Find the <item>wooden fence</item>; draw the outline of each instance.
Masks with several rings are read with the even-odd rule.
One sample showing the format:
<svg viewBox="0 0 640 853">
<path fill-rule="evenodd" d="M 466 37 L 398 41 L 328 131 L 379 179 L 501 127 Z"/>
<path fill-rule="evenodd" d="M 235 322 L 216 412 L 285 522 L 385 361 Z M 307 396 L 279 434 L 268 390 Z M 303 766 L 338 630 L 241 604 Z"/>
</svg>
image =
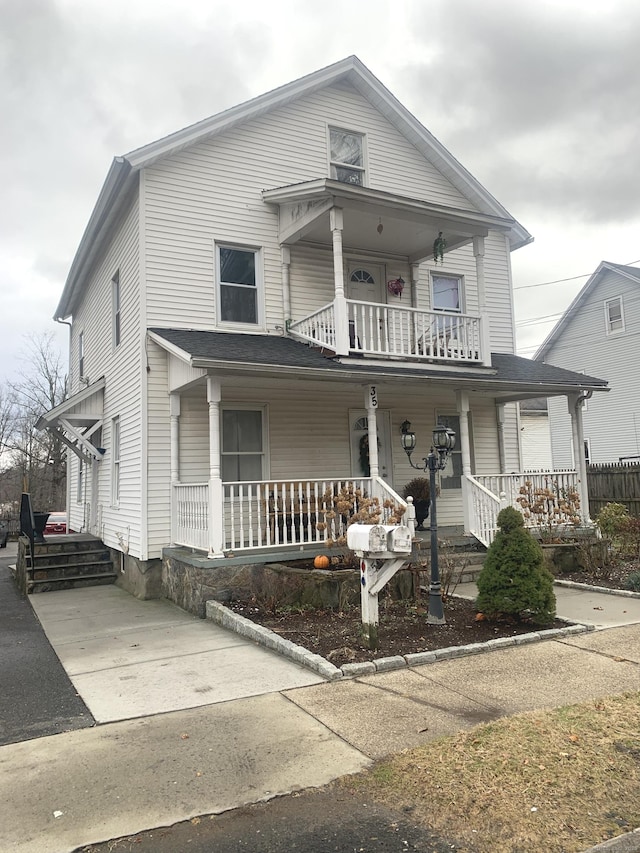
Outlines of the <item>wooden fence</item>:
<svg viewBox="0 0 640 853">
<path fill-rule="evenodd" d="M 587 466 L 587 477 L 590 514 L 593 519 L 608 502 L 616 502 L 624 505 L 628 508 L 630 515 L 640 516 L 640 462 L 631 462 L 629 463 L 617 463 L 595 464 Z"/>
</svg>

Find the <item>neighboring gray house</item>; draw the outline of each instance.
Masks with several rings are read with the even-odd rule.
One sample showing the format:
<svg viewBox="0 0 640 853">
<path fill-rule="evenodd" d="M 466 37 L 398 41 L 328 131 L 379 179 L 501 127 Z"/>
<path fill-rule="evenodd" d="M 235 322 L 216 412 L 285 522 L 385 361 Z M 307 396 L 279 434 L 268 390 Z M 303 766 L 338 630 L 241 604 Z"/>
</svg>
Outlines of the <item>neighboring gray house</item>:
<svg viewBox="0 0 640 853">
<path fill-rule="evenodd" d="M 640 456 L 640 268 L 602 261 L 534 356 L 535 360 L 586 374 L 607 377 L 611 391 L 606 395 L 598 395 L 584 400 L 582 444 L 586 460 L 593 463 L 617 462 L 620 458 Z M 558 398 L 548 400 L 553 463 L 555 467 L 573 467 L 574 461 L 571 422 L 566 404 Z"/>
<path fill-rule="evenodd" d="M 439 422 L 456 430 L 457 446 L 440 480 L 439 522 L 463 527 L 487 543 L 494 533 L 501 492 L 517 495 L 520 445 L 516 402 L 532 397 L 559 395 L 574 400 L 583 392 L 605 388 L 605 381 L 516 357 L 510 253 L 531 241 L 531 235 L 354 56 L 115 159 L 75 256 L 55 316 L 71 320 L 70 399 L 43 417 L 39 426 L 59 431 L 69 446 L 68 508 L 71 529 L 92 532 L 121 556 L 121 582 L 133 589 L 152 562 L 167 556 L 169 546 L 180 546 L 220 561 L 231 554 L 265 560 L 287 548 L 323 547 L 324 496 L 349 483 L 366 495 L 402 505 L 398 492 L 415 475 L 401 446 L 401 425 L 410 420 L 419 439 L 415 459 L 428 454 L 433 427 Z"/>
<path fill-rule="evenodd" d="M 519 402 L 520 419 L 521 462 L 523 471 L 550 471 L 553 466 L 547 402 L 547 398 L 535 398 Z"/>
</svg>

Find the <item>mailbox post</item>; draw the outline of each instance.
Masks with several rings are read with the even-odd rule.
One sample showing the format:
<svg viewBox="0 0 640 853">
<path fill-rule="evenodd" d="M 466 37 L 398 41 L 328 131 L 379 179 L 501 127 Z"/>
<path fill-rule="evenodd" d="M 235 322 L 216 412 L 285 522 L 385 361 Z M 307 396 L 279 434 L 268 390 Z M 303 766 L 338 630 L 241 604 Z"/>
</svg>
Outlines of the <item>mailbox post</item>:
<svg viewBox="0 0 640 853">
<path fill-rule="evenodd" d="M 412 538 L 410 529 L 403 525 L 378 525 L 352 524 L 347 531 L 347 544 L 359 557 L 360 569 L 361 611 L 364 636 L 370 649 L 376 649 L 378 645 L 378 593 L 385 585 L 406 562 L 412 548 Z"/>
</svg>

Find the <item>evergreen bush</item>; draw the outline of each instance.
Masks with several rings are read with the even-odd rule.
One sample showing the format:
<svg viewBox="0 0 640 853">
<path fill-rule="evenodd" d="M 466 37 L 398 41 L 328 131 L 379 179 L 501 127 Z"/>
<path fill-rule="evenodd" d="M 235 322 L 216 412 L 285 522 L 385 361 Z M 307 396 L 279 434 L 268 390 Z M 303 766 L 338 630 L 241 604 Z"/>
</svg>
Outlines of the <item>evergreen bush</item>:
<svg viewBox="0 0 640 853">
<path fill-rule="evenodd" d="M 505 615 L 530 620 L 537 624 L 547 624 L 555 618 L 555 596 L 553 590 L 553 577 L 545 566 L 542 549 L 525 528 L 522 514 L 513 507 L 507 507 L 499 513 L 497 521 L 500 529 L 488 550 L 484 565 L 477 582 L 479 594 L 476 603 L 477 609 L 490 619 Z"/>
</svg>

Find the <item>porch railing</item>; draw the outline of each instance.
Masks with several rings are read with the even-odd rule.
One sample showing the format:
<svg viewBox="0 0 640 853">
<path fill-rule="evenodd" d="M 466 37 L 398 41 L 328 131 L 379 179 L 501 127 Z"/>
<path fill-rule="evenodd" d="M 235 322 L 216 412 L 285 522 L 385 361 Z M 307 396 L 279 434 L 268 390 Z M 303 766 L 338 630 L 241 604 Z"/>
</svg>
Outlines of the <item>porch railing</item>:
<svg viewBox="0 0 640 853">
<path fill-rule="evenodd" d="M 320 545 L 337 540 L 344 536 L 352 513 L 362 507 L 368 498 L 378 498 L 383 523 L 392 517 L 394 507 L 399 506 L 406 512 L 407 504 L 381 478 L 338 478 L 322 480 L 299 480 L 223 483 L 224 506 L 225 550 L 236 551 L 294 545 Z"/>
<path fill-rule="evenodd" d="M 174 509 L 175 529 L 172 539 L 176 544 L 208 551 L 209 547 L 209 488 L 207 483 L 181 483 L 174 485 Z"/>
<path fill-rule="evenodd" d="M 525 509 L 517 499 L 533 496 L 538 492 L 545 492 L 546 515 L 553 520 L 553 525 L 559 527 L 571 523 L 571 514 L 566 508 L 573 502 L 567 499 L 570 494 L 579 491 L 579 482 L 577 472 L 570 470 L 523 473 L 468 476 L 466 478 L 471 532 L 486 546 L 491 544 L 497 531 L 497 515 L 503 506 L 512 506 L 521 511 Z M 536 517 L 524 514 L 525 527 L 534 528 L 538 526 Z"/>
<path fill-rule="evenodd" d="M 483 362 L 480 317 L 455 312 L 439 311 L 423 311 L 418 309 L 347 300 L 351 351 L 371 355 L 404 357 L 419 360 L 425 359 L 455 362 Z"/>
</svg>

